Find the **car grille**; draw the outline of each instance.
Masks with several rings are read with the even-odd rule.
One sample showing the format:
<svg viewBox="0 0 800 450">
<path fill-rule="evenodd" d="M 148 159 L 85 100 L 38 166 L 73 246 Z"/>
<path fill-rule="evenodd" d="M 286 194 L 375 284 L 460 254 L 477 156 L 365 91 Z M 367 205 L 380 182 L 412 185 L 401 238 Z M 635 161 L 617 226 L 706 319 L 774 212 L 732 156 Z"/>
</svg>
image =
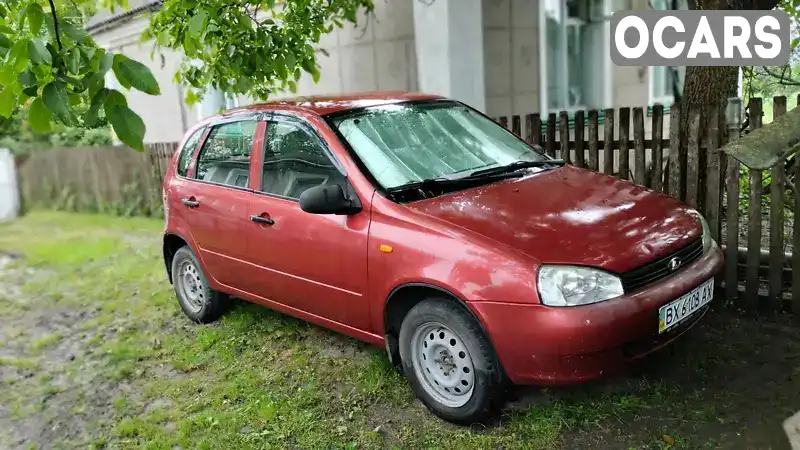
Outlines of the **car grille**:
<svg viewBox="0 0 800 450">
<path fill-rule="evenodd" d="M 629 293 L 661 279 L 669 275 L 673 272 L 669 267 L 670 261 L 674 258 L 679 258 L 681 268 L 692 262 L 701 256 L 703 251 L 702 238 L 697 240 L 686 246 L 674 253 L 643 266 L 620 275 L 624 291 Z"/>
</svg>

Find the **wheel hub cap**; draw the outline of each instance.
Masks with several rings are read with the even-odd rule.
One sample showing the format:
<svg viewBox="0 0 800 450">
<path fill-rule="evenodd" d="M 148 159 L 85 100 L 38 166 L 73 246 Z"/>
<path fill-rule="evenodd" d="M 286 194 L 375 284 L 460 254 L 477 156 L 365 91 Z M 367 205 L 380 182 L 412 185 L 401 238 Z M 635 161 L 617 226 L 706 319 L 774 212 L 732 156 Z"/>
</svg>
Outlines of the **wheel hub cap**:
<svg viewBox="0 0 800 450">
<path fill-rule="evenodd" d="M 198 312 L 202 308 L 204 301 L 204 286 L 199 271 L 193 262 L 189 261 L 184 261 L 180 266 L 180 270 L 178 278 L 181 290 L 188 306 L 193 311 Z"/>
<path fill-rule="evenodd" d="M 415 330 L 412 339 L 412 362 L 417 376 L 426 392 L 439 402 L 450 407 L 460 407 L 467 403 L 471 397 L 474 385 L 474 365 L 471 357 L 461 339 L 447 327 L 439 323 L 430 322 L 422 325 Z"/>
</svg>

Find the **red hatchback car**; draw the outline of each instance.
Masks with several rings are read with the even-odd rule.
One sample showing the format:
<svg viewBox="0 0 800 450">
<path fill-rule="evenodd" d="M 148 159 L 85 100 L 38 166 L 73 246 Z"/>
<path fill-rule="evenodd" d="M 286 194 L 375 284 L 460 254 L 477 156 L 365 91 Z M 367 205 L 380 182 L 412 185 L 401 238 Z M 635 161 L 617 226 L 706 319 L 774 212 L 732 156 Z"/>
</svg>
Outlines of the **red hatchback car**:
<svg viewBox="0 0 800 450">
<path fill-rule="evenodd" d="M 163 191 L 165 212 L 164 261 L 184 313 L 196 322 L 214 321 L 225 311 L 228 295 L 242 298 L 386 348 L 391 362 L 405 373 L 418 397 L 436 414 L 450 422 L 469 423 L 485 419 L 501 404 L 507 384 L 562 385 L 599 378 L 671 342 L 702 318 L 714 294 L 713 278 L 724 263 L 702 215 L 672 198 L 619 179 L 567 165 L 549 157 L 474 109 L 455 101 L 423 94 L 381 93 L 346 97 L 308 98 L 246 107 L 206 120 L 188 132 L 167 173 Z"/>
</svg>

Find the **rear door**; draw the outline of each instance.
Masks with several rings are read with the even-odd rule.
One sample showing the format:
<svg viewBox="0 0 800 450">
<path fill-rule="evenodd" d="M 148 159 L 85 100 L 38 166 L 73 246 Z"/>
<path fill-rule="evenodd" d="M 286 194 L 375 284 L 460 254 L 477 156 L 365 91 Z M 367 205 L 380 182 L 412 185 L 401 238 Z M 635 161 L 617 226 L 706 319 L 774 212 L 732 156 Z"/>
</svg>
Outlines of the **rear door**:
<svg viewBox="0 0 800 450">
<path fill-rule="evenodd" d="M 266 139 L 262 157 L 260 195 L 253 195 L 249 213 L 265 221 L 250 223 L 249 254 L 261 273 L 252 279 L 254 292 L 273 301 L 362 330 L 369 329 L 369 312 L 366 298 L 367 280 L 367 240 L 369 221 L 369 208 L 353 216 L 308 214 L 299 209 L 298 197 L 308 188 L 322 184 L 338 184 L 355 196 L 344 171 L 330 152 L 325 142 L 310 124 L 301 119 L 276 113 L 268 121 Z M 368 205 L 367 199 L 361 199 L 363 205 Z"/>
<path fill-rule="evenodd" d="M 181 187 L 178 207 L 182 208 L 192 236 L 209 275 L 220 283 L 237 289 L 247 269 L 252 267 L 245 263 L 247 252 L 246 231 L 251 222 L 248 215 L 250 196 L 251 156 L 256 139 L 259 123 L 256 115 L 215 124 L 207 134 L 194 164 L 188 171 L 186 183 Z"/>
</svg>

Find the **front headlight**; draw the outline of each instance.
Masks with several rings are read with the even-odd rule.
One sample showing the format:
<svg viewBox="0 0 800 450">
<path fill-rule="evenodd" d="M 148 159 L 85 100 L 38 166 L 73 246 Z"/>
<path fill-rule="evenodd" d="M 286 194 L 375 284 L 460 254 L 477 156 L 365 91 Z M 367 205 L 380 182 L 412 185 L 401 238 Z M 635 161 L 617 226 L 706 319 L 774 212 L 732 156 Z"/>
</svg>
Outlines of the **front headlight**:
<svg viewBox="0 0 800 450">
<path fill-rule="evenodd" d="M 624 291 L 620 279 L 612 274 L 596 269 L 574 266 L 552 265 L 543 265 L 538 271 L 538 287 L 542 303 L 549 306 L 580 306 L 599 302 L 623 295 Z"/>
<path fill-rule="evenodd" d="M 710 228 L 706 220 L 700 213 L 696 211 L 692 211 L 691 213 L 697 221 L 701 223 L 702 229 L 702 237 L 703 253 L 705 253 L 711 248 L 713 240 L 711 236 Z"/>
</svg>

